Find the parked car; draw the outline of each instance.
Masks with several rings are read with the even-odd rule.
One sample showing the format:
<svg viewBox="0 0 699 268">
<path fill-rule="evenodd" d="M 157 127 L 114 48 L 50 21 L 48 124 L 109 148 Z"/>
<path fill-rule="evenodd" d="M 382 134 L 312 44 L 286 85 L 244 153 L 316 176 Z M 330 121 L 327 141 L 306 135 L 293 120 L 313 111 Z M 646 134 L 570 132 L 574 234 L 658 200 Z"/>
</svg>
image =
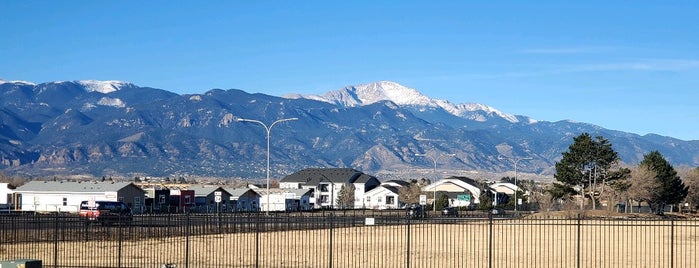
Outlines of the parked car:
<svg viewBox="0 0 699 268">
<path fill-rule="evenodd" d="M 414 205 L 407 206 L 406 209 L 406 215 L 407 217 L 412 219 L 417 218 L 425 218 L 427 215 L 425 211 L 423 206 L 412 204 Z"/>
<path fill-rule="evenodd" d="M 131 223 L 133 219 L 132 211 L 125 203 L 117 201 L 96 201 L 92 202 L 86 201 L 82 201 L 80 207 L 79 216 L 85 220 L 87 224 L 95 222 L 105 225 L 109 225 L 117 223 Z"/>
<path fill-rule="evenodd" d="M 505 213 L 504 209 L 500 208 L 496 208 L 492 209 L 491 213 L 494 215 L 504 215 Z"/>
<path fill-rule="evenodd" d="M 442 215 L 445 216 L 458 216 L 458 212 L 456 208 L 454 207 L 445 207 L 442 211 Z"/>
</svg>

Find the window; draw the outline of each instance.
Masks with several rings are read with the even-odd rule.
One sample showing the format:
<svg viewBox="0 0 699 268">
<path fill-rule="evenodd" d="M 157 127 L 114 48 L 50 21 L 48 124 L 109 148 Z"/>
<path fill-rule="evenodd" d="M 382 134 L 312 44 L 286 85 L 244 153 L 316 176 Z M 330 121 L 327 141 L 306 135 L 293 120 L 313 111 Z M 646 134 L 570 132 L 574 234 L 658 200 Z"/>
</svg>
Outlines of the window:
<svg viewBox="0 0 699 268">
<path fill-rule="evenodd" d="M 139 198 L 138 196 L 134 198 L 134 204 L 139 205 L 141 204 L 140 196 Z"/>
<path fill-rule="evenodd" d="M 65 206 L 67 206 L 67 197 L 63 197 L 62 201 L 62 205 Z"/>
<path fill-rule="evenodd" d="M 328 192 L 328 184 L 319 184 L 318 187 L 321 193 L 322 192 Z"/>
<path fill-rule="evenodd" d="M 395 202 L 395 197 L 393 196 L 387 196 L 386 199 L 386 204 L 394 204 Z"/>
<path fill-rule="evenodd" d="M 191 204 L 191 196 L 187 195 L 185 196 L 184 197 L 185 204 Z"/>
<path fill-rule="evenodd" d="M 377 203 L 381 203 L 383 200 L 383 198 L 382 197 L 378 197 L 377 201 L 379 202 Z"/>
<path fill-rule="evenodd" d="M 166 204 L 166 196 L 164 195 L 159 195 L 159 204 L 163 205 Z"/>
<path fill-rule="evenodd" d="M 369 196 L 366 197 L 366 202 L 370 202 L 371 201 L 371 197 Z"/>
<path fill-rule="evenodd" d="M 122 196 L 123 197 L 118 197 L 118 201 L 121 202 L 125 201 L 124 200 L 124 197 Z"/>
<path fill-rule="evenodd" d="M 322 195 L 321 194 L 320 199 L 319 203 L 321 204 L 326 203 L 328 203 L 329 197 L 328 195 Z"/>
</svg>

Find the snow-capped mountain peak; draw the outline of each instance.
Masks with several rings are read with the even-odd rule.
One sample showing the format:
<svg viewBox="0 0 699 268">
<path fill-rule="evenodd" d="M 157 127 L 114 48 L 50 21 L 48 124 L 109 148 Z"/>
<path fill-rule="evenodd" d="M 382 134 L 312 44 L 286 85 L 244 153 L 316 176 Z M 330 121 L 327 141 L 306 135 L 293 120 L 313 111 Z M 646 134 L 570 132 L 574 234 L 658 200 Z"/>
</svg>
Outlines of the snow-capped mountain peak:
<svg viewBox="0 0 699 268">
<path fill-rule="evenodd" d="M 94 91 L 102 93 L 108 93 L 123 89 L 136 87 L 134 84 L 127 82 L 112 80 L 103 81 L 93 80 L 83 80 L 79 81 L 75 81 L 75 83 L 79 84 L 85 87 L 89 91 Z"/>
<path fill-rule="evenodd" d="M 401 85 L 395 82 L 387 81 L 378 82 L 346 87 L 340 90 L 329 92 L 323 95 L 287 95 L 286 98 L 303 98 L 322 101 L 346 107 L 351 107 L 367 105 L 382 101 L 390 101 L 398 105 L 440 108 L 453 115 L 478 121 L 488 121 L 487 117 L 481 114 L 499 117 L 513 123 L 520 122 L 517 116 L 505 113 L 486 105 L 475 103 L 466 103 L 456 105 L 446 100 L 432 99 L 422 94 L 418 90 Z M 530 119 L 529 122 L 537 122 Z"/>
<path fill-rule="evenodd" d="M 428 97 L 422 94 L 418 91 L 414 89 L 406 87 L 397 83 L 389 81 L 382 81 L 378 82 L 366 84 L 345 88 L 345 91 L 352 91 L 364 105 L 386 100 L 391 101 L 399 105 L 427 105 L 432 101 Z"/>
</svg>

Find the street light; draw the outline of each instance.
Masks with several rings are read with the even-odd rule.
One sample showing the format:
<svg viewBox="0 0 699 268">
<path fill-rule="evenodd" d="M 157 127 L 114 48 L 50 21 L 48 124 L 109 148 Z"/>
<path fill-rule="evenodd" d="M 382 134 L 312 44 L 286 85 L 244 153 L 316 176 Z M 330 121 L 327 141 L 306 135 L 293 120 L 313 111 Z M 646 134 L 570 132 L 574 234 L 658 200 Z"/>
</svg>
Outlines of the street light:
<svg viewBox="0 0 699 268">
<path fill-rule="evenodd" d="M 299 119 L 297 118 L 292 118 L 280 119 L 275 121 L 268 126 L 264 123 L 262 121 L 242 118 L 237 118 L 236 121 L 239 122 L 250 122 L 259 124 L 263 126 L 266 130 L 267 136 L 266 135 L 267 141 L 267 166 L 266 177 L 267 207 L 266 214 L 269 215 L 270 205 L 269 203 L 270 199 L 270 139 L 271 129 L 275 124 L 287 121 L 294 121 Z"/>
<path fill-rule="evenodd" d="M 514 179 L 515 183 L 514 198 L 515 202 L 514 206 L 514 210 L 517 211 L 518 200 L 517 197 L 517 191 L 519 188 L 517 185 L 517 163 L 522 160 L 530 160 L 534 158 L 528 157 L 508 157 L 500 155 L 498 157 L 499 160 L 508 160 L 513 162 L 514 164 Z"/>
<path fill-rule="evenodd" d="M 420 157 L 426 157 L 432 160 L 434 165 L 433 174 L 435 181 L 434 183 L 436 183 L 437 176 L 436 173 L 437 166 L 437 162 L 441 157 L 448 156 L 453 157 L 457 155 L 455 154 L 441 154 L 437 155 L 436 152 L 434 155 L 422 154 L 415 154 L 415 156 Z M 437 185 L 433 186 L 433 211 L 436 211 L 436 186 Z"/>
</svg>

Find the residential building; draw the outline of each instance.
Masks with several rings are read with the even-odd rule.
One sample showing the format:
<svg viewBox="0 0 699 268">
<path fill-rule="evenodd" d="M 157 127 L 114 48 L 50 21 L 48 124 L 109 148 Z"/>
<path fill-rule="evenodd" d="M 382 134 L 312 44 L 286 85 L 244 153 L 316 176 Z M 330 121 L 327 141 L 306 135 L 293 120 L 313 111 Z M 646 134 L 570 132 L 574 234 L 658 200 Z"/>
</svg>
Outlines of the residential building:
<svg viewBox="0 0 699 268">
<path fill-rule="evenodd" d="M 144 191 L 139 187 L 129 182 L 74 182 L 52 181 L 31 181 L 17 188 L 14 192 L 19 195 L 18 199 L 22 201 L 20 206 L 22 211 L 48 212 L 78 212 L 81 201 L 120 201 L 125 203 L 136 212 L 142 211 L 146 196 Z"/>
<path fill-rule="evenodd" d="M 231 194 L 223 188 L 219 186 L 209 185 L 191 185 L 187 188 L 190 190 L 193 190 L 195 194 L 195 206 L 197 207 L 197 211 L 204 212 L 210 212 L 225 211 L 230 210 L 230 206 Z"/>
<path fill-rule="evenodd" d="M 269 189 L 269 197 L 266 189 L 255 189 L 260 196 L 260 211 L 307 211 L 312 209 L 310 202 L 311 189 L 285 189 L 276 188 L 272 189 Z"/>
<path fill-rule="evenodd" d="M 170 189 L 170 197 L 169 212 L 174 212 L 178 213 L 187 211 L 190 208 L 195 206 L 195 194 L 194 190 L 180 189 Z"/>
<path fill-rule="evenodd" d="M 146 196 L 145 207 L 147 212 L 169 212 L 170 200 L 170 190 L 166 188 L 154 187 L 144 189 Z"/>
<path fill-rule="evenodd" d="M 428 203 L 434 204 L 434 203 L 442 194 L 446 194 L 449 199 L 450 206 L 459 207 L 470 207 L 480 203 L 479 198 L 482 191 L 480 184 L 472 179 L 465 177 L 452 176 L 452 177 L 442 179 L 427 185 L 422 188 L 423 192 L 432 193 L 427 195 Z"/>
<path fill-rule="evenodd" d="M 280 188 L 287 189 L 309 189 L 313 190 L 310 200 L 314 208 L 338 208 L 338 198 L 343 187 L 354 187 L 353 195 L 354 195 L 352 208 L 362 208 L 365 193 L 376 187 L 380 184 L 379 180 L 375 177 L 350 168 L 309 168 L 297 172 L 287 176 L 280 180 Z"/>
<path fill-rule="evenodd" d="M 514 195 L 516 189 L 517 190 L 522 190 L 517 186 L 512 183 L 504 182 L 498 182 L 496 183 L 490 184 L 489 187 L 494 191 L 501 194 L 510 195 Z"/>
<path fill-rule="evenodd" d="M 8 209 L 11 207 L 13 198 L 13 190 L 9 188 L 9 184 L 7 183 L 0 183 L 0 209 Z"/>
<path fill-rule="evenodd" d="M 364 198 L 362 201 L 363 207 L 369 209 L 397 209 L 402 207 L 403 205 L 399 200 L 399 187 L 387 184 L 383 184 L 365 193 Z"/>
<path fill-rule="evenodd" d="M 238 211 L 251 212 L 260 210 L 259 203 L 260 205 L 260 196 L 254 189 L 248 188 L 224 188 L 230 195 L 229 199 L 230 207 L 231 211 Z"/>
</svg>

